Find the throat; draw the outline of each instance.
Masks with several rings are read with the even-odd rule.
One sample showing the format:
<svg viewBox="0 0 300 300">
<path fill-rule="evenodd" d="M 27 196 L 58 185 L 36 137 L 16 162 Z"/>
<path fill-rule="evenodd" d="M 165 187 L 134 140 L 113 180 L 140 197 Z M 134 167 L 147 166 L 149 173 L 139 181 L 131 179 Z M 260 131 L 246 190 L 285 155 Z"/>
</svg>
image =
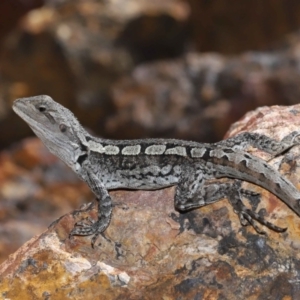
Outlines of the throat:
<svg viewBox="0 0 300 300">
<path fill-rule="evenodd" d="M 75 157 L 75 168 L 76 172 L 80 171 L 84 163 L 88 158 L 88 154 L 87 147 L 81 143 L 78 145 L 80 146 L 77 150 L 77 155 Z"/>
</svg>

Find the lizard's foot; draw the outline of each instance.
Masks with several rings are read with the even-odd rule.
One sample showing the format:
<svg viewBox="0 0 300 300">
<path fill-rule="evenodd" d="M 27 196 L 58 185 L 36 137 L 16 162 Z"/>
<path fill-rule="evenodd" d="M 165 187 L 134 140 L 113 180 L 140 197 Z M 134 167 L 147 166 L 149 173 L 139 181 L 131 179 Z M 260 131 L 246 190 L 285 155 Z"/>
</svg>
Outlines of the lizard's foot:
<svg viewBox="0 0 300 300">
<path fill-rule="evenodd" d="M 87 203 L 84 203 L 83 206 L 82 204 L 78 210 L 76 210 L 76 213 L 88 212 L 92 210 L 94 208 L 95 204 L 95 202 L 91 202 Z"/>
<path fill-rule="evenodd" d="M 241 188 L 241 181 L 236 180 L 234 184 L 229 197 L 228 198 L 235 212 L 239 216 L 240 222 L 243 226 L 251 225 L 255 229 L 257 233 L 261 234 L 265 234 L 265 232 L 257 226 L 256 222 L 260 223 L 268 228 L 277 232 L 284 232 L 288 228 L 282 228 L 275 225 L 268 221 L 262 216 L 250 209 L 245 206 L 242 201 L 241 198 L 242 195 L 246 197 L 256 197 L 261 195 L 258 193 L 254 192 Z"/>
<path fill-rule="evenodd" d="M 283 228 L 275 225 L 270 222 L 267 221 L 259 215 L 249 209 L 243 209 L 242 211 L 238 212 L 237 211 L 240 221 L 240 223 L 244 226 L 249 225 L 249 224 L 260 234 L 265 234 L 265 231 L 261 230 L 256 224 L 254 221 L 254 220 L 267 227 L 268 228 L 273 230 L 277 232 L 283 232 L 287 230 L 287 228 Z"/>
<path fill-rule="evenodd" d="M 86 236 L 93 235 L 91 243 L 92 247 L 94 248 L 95 243 L 98 237 L 106 228 L 103 224 L 102 222 L 96 221 L 95 221 L 89 217 L 86 218 L 80 221 L 76 222 L 74 227 L 70 233 L 69 237 L 75 236 L 73 235 Z"/>
<path fill-rule="evenodd" d="M 256 197 L 260 196 L 260 193 L 259 193 L 252 191 L 241 188 L 240 191 L 241 194 L 247 198 L 248 197 Z"/>
<path fill-rule="evenodd" d="M 250 225 L 255 229 L 257 233 L 261 234 L 265 234 L 265 231 L 261 230 L 254 221 L 256 221 L 270 229 L 275 231 L 278 232 L 282 232 L 286 231 L 287 228 L 285 228 L 279 227 L 266 220 L 257 213 L 249 209 L 243 204 L 241 200 L 237 200 L 239 201 L 236 203 L 232 203 L 234 210 L 238 215 L 240 220 L 240 223 L 244 226 Z"/>
</svg>

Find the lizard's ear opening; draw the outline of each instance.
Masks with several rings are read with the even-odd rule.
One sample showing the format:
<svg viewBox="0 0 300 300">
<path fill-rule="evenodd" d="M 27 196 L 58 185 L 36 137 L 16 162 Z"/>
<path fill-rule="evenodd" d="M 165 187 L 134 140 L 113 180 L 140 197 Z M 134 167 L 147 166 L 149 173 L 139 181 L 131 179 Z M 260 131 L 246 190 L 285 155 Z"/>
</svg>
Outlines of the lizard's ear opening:
<svg viewBox="0 0 300 300">
<path fill-rule="evenodd" d="M 66 125 L 62 123 L 62 124 L 59 125 L 59 128 L 62 133 L 66 132 L 67 130 L 67 126 Z"/>
</svg>

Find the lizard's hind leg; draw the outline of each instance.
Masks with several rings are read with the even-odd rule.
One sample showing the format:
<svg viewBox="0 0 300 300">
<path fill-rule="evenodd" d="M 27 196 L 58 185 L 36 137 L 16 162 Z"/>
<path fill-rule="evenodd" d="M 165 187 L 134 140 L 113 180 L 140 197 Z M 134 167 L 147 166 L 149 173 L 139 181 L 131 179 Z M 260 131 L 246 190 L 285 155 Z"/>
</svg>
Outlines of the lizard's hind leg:
<svg viewBox="0 0 300 300">
<path fill-rule="evenodd" d="M 183 170 L 179 181 L 176 187 L 175 194 L 175 208 L 180 211 L 186 211 L 192 209 L 201 207 L 218 201 L 225 198 L 232 193 L 233 187 L 233 180 L 226 181 L 225 183 L 220 180 L 215 179 L 214 175 L 209 173 L 209 171 L 204 165 L 201 164 L 192 166 L 186 165 Z"/>
<path fill-rule="evenodd" d="M 286 228 L 282 228 L 277 226 L 266 220 L 256 212 L 246 207 L 241 200 L 243 196 L 247 198 L 251 199 L 252 196 L 260 196 L 260 194 L 254 193 L 250 191 L 241 188 L 242 181 L 238 180 L 234 180 L 234 181 L 228 195 L 227 194 L 228 199 L 232 206 L 235 212 L 239 215 L 240 222 L 243 226 L 250 225 L 260 234 L 265 234 L 265 232 L 258 227 L 255 221 L 256 221 L 270 229 L 278 232 L 282 232 L 286 231 Z"/>
<path fill-rule="evenodd" d="M 232 206 L 235 212 L 239 215 L 240 222 L 243 226 L 250 225 L 260 234 L 265 234 L 265 232 L 258 227 L 256 223 L 257 222 L 277 232 L 283 232 L 287 229 L 279 227 L 269 222 L 257 213 L 245 206 L 242 201 L 243 196 L 250 199 L 254 196 L 260 196 L 260 194 L 241 188 L 242 181 L 238 180 L 231 180 L 228 182 L 223 183 L 217 181 L 212 183 L 208 181 L 200 180 L 197 181 L 194 176 L 187 178 L 183 178 L 176 187 L 175 200 L 175 208 L 181 211 L 185 211 L 207 205 L 218 201 L 225 198 L 228 198 L 229 202 Z M 198 189 L 194 189 L 195 181 L 196 180 Z"/>
</svg>

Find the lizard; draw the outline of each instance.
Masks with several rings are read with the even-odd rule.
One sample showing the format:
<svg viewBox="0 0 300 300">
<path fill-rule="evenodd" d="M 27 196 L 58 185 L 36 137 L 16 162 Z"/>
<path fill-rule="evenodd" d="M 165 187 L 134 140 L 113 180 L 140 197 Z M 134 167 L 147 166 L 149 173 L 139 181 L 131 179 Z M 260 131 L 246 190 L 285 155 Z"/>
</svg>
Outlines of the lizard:
<svg viewBox="0 0 300 300">
<path fill-rule="evenodd" d="M 276 195 L 300 217 L 300 191 L 288 180 L 262 159 L 250 154 L 246 150 L 249 145 L 262 150 L 275 157 L 285 152 L 295 145 L 300 144 L 300 132 L 294 131 L 279 141 L 272 139 L 265 135 L 255 133 L 245 132 L 231 138 L 214 143 L 203 143 L 173 139 L 155 139 L 113 140 L 94 137 L 84 129 L 72 112 L 46 95 L 16 99 L 13 104 L 13 109 L 31 128 L 50 151 L 64 162 L 78 175 L 80 179 L 86 182 L 96 197 L 98 204 L 98 217 L 97 221 L 87 218 L 76 223 L 70 233 L 70 237 L 75 235 L 86 236 L 92 236 L 91 244 L 93 248 L 98 237 L 109 225 L 112 214 L 112 201 L 108 191 L 117 188 L 153 190 L 175 185 L 174 206 L 180 212 L 188 211 L 218 201 L 223 198 L 227 197 L 234 210 L 238 215 L 242 225 L 252 225 L 257 232 L 264 234 L 265 232 L 259 228 L 256 222 L 278 232 L 283 232 L 287 229 L 276 226 L 243 204 L 242 198 L 251 196 L 251 192 L 240 187 L 243 181 L 253 183 Z M 221 178 L 228 178 L 235 179 L 228 182 L 215 182 Z"/>
</svg>

